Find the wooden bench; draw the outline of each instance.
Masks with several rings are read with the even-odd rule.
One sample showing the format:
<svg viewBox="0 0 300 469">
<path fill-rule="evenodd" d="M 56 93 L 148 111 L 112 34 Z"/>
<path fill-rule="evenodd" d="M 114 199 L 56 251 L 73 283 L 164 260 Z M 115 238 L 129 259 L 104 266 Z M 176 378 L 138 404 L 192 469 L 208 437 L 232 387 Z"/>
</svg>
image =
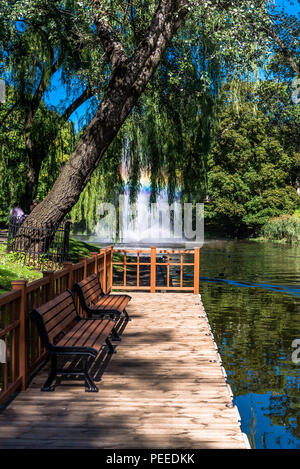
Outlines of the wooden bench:
<svg viewBox="0 0 300 469">
<path fill-rule="evenodd" d="M 89 373 L 89 369 L 92 362 L 94 362 L 100 351 L 108 349 L 109 353 L 114 353 L 114 348 L 110 340 L 114 340 L 118 339 L 118 335 L 115 329 L 116 320 L 110 318 L 94 319 L 85 319 L 78 315 L 72 292 L 68 290 L 51 301 L 32 311 L 30 315 L 32 320 L 36 322 L 42 345 L 49 352 L 51 359 L 51 370 L 47 380 L 41 390 L 44 391 L 53 391 L 55 386 L 50 386 L 57 374 L 75 376 L 82 376 L 86 383 L 86 391 L 91 392 L 98 392 L 98 389 Z M 57 366 L 58 357 L 66 357 L 70 364 L 59 369 Z M 71 368 L 73 361 L 77 362 L 76 368 Z"/>
<path fill-rule="evenodd" d="M 94 314 L 99 317 L 108 316 L 115 319 L 119 319 L 122 314 L 126 320 L 130 320 L 126 308 L 127 305 L 131 299 L 131 296 L 124 294 L 104 294 L 98 275 L 95 273 L 78 283 L 74 284 L 74 291 L 78 294 L 81 305 L 88 317 L 93 317 Z"/>
</svg>

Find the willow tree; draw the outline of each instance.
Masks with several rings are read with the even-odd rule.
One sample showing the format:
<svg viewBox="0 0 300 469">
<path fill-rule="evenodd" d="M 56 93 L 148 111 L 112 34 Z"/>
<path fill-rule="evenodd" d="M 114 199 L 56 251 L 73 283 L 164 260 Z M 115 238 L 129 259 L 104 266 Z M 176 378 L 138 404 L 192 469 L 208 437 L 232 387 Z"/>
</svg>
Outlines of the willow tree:
<svg viewBox="0 0 300 469">
<path fill-rule="evenodd" d="M 27 2 L 0 0 L 0 67 L 1 75 L 14 89 L 14 101 L 0 121 L 0 130 L 4 131 L 6 120 L 11 116 L 21 124 L 26 153 L 24 163 L 26 170 L 24 181 L 24 191 L 26 195 L 21 201 L 23 208 L 27 211 L 32 200 L 37 194 L 39 176 L 43 163 L 47 158 L 58 135 L 72 114 L 84 103 L 96 94 L 101 84 L 102 68 L 108 65 L 104 63 L 99 64 L 95 72 L 95 61 L 100 61 L 103 52 L 96 32 L 92 30 L 90 20 L 81 14 L 79 22 L 78 19 L 80 14 L 75 1 L 39 0 L 39 2 Z M 67 105 L 48 105 L 53 111 L 51 125 L 44 125 L 39 116 L 43 112 L 45 104 L 45 95 L 51 93 L 58 73 L 67 92 Z M 41 147 L 40 137 L 36 131 L 37 126 L 40 127 L 44 142 Z"/>
<path fill-rule="evenodd" d="M 77 3 L 82 3 L 82 14 L 91 14 L 106 58 L 110 65 L 110 75 L 97 111 L 61 172 L 52 189 L 43 202 L 36 207 L 25 223 L 29 223 L 33 219 L 40 225 L 48 224 L 55 225 L 60 222 L 78 200 L 82 191 L 124 122 L 136 104 L 157 67 L 168 45 L 191 11 L 195 14 L 199 8 L 208 10 L 212 15 L 219 11 L 221 17 L 227 17 L 227 9 L 232 8 L 232 13 L 239 23 L 239 15 L 249 27 L 252 15 L 257 16 L 257 11 L 265 13 L 265 1 L 229 2 L 225 0 L 167 0 L 155 2 L 127 2 L 91 0 Z M 145 7 L 147 13 L 143 21 L 135 22 L 135 9 Z M 128 33 L 127 28 L 128 20 L 134 33 L 134 40 L 129 45 L 127 41 Z M 145 21 L 151 16 L 148 26 L 144 27 Z M 218 35 L 218 30 L 216 26 L 214 34 Z M 239 42 L 236 49 L 242 48 Z M 228 39 L 235 39 L 232 35 Z"/>
<path fill-rule="evenodd" d="M 110 22 L 108 13 L 105 8 L 105 2 L 91 0 L 89 3 L 92 8 L 94 20 L 100 40 L 111 65 L 111 77 L 105 93 L 96 114 L 78 143 L 68 162 L 64 167 L 49 194 L 27 219 L 28 224 L 33 217 L 36 223 L 42 225 L 46 224 L 55 225 L 61 221 L 67 212 L 73 207 L 108 147 L 115 137 L 121 126 L 141 95 L 158 64 L 166 47 L 184 20 L 189 10 L 191 2 L 187 0 L 163 1 L 159 2 L 152 19 L 139 45 L 132 56 L 128 57 L 124 45 L 120 40 Z"/>
</svg>

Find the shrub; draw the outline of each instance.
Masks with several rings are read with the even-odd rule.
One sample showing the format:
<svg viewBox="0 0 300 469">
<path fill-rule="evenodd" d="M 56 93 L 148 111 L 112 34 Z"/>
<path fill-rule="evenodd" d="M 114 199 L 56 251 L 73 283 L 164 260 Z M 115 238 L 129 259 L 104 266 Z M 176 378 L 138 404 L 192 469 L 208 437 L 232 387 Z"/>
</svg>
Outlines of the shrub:
<svg viewBox="0 0 300 469">
<path fill-rule="evenodd" d="M 296 216 L 285 215 L 281 215 L 280 217 L 271 218 L 264 226 L 262 230 L 262 235 L 266 238 L 272 240 L 285 240 L 289 242 L 300 241 L 300 219 Z"/>
</svg>

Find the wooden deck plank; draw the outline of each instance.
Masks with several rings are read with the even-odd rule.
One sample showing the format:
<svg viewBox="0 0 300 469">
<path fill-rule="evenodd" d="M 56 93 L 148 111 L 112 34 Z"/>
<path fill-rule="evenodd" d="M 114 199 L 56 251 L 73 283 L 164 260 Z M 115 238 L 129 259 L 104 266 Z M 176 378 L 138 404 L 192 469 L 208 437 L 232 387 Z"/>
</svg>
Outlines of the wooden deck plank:
<svg viewBox="0 0 300 469">
<path fill-rule="evenodd" d="M 178 448 L 243 449 L 245 444 L 235 411 L 229 407 L 231 400 L 216 352 L 198 296 L 188 293 L 158 293 L 152 294 L 148 293 L 132 293 L 132 300 L 126 309 L 133 320 L 127 324 L 122 336 L 122 341 L 117 344 L 117 354 L 112 356 L 105 368 L 99 363 L 98 380 L 99 393 L 85 393 L 82 381 L 59 383 L 54 393 L 41 393 L 40 388 L 46 378 L 46 369 L 39 373 L 26 391 L 21 393 L 0 415 L 0 448 Z"/>
</svg>

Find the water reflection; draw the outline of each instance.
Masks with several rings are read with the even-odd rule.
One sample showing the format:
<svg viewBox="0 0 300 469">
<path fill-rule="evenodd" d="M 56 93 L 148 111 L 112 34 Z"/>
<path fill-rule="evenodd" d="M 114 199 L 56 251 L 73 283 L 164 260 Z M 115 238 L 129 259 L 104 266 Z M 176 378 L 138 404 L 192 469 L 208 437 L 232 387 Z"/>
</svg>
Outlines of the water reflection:
<svg viewBox="0 0 300 469">
<path fill-rule="evenodd" d="M 206 277 L 200 277 L 200 280 L 204 282 L 219 283 L 226 283 L 226 284 L 235 286 L 239 287 L 258 288 L 262 288 L 273 291 L 283 293 L 287 293 L 296 296 L 300 297 L 300 289 L 294 288 L 292 287 L 294 286 L 279 285 L 275 285 L 263 284 L 240 282 L 228 279 L 213 279 Z"/>
<path fill-rule="evenodd" d="M 206 311 L 228 375 L 242 419 L 243 431 L 247 433 L 252 447 L 261 448 L 300 448 L 300 408 L 299 393 L 300 381 L 299 376 L 300 366 L 293 363 L 291 357 L 293 350 L 291 345 L 293 340 L 300 336 L 300 293 L 299 284 L 300 262 L 300 247 L 293 247 L 268 243 L 244 242 L 218 242 L 205 245 L 201 251 L 201 292 Z"/>
</svg>

